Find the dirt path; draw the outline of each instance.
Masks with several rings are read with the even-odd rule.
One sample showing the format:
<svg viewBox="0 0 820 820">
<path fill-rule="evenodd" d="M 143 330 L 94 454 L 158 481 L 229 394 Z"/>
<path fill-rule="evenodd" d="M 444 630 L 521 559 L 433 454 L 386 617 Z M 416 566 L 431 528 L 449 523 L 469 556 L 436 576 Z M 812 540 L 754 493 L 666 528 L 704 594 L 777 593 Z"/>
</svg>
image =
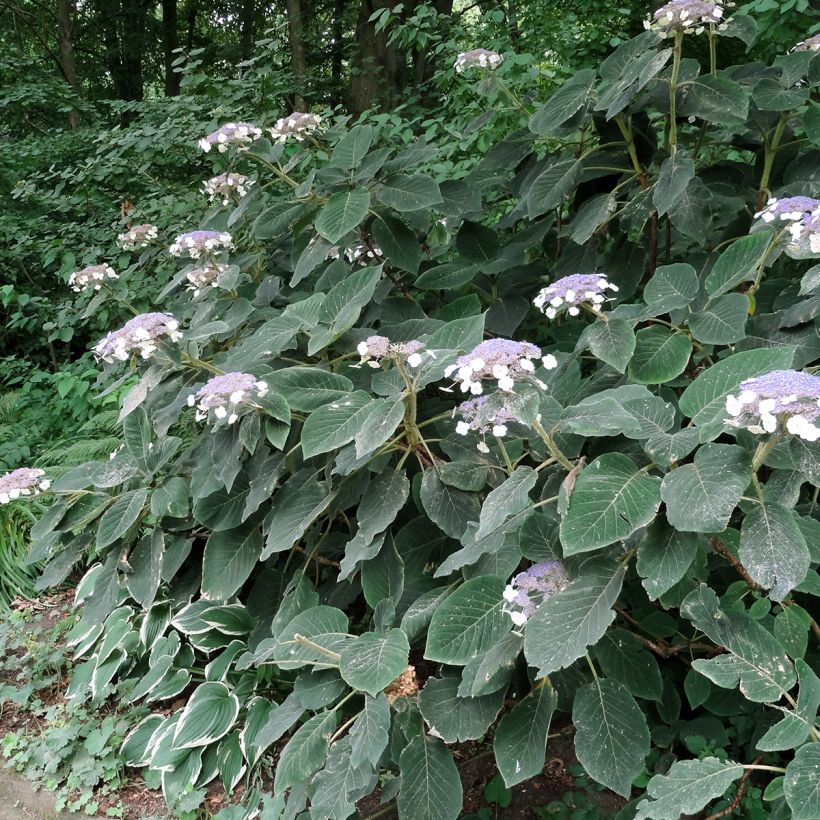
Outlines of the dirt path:
<svg viewBox="0 0 820 820">
<path fill-rule="evenodd" d="M 21 776 L 5 768 L 0 768 L 0 820 L 77 820 L 78 816 L 65 812 L 57 813 L 54 809 L 54 800 L 52 795 L 45 791 L 33 791 L 29 782 Z"/>
</svg>

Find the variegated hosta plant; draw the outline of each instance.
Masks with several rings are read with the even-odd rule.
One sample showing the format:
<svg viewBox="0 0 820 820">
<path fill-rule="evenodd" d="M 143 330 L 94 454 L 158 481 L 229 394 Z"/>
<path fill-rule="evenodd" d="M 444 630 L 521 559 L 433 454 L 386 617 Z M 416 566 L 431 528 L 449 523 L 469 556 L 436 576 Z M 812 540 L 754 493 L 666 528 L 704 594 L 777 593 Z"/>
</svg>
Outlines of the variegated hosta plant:
<svg viewBox="0 0 820 820">
<path fill-rule="evenodd" d="M 102 702 L 115 682 L 157 709 L 125 739 L 126 761 L 158 771 L 170 805 L 218 776 L 230 792 L 244 779 L 249 817 L 264 796 L 269 817 L 347 818 L 376 786 L 404 820 L 448 820 L 461 812 L 462 790 L 452 745 L 485 737 L 508 787 L 541 773 L 551 724 L 572 728 L 577 758 L 592 779 L 625 798 L 619 818 L 672 818 L 728 807 L 797 820 L 820 817 L 816 599 L 820 591 L 820 385 L 816 315 L 820 306 L 820 55 L 803 43 L 771 64 L 729 64 L 755 36 L 755 22 L 713 3 L 675 0 L 653 15 L 645 33 L 619 47 L 597 70 L 584 69 L 537 107 L 504 86 L 506 63 L 485 49 L 460 55 L 459 80 L 519 111 L 520 127 L 454 180 L 432 144 L 391 145 L 371 123 L 330 127 L 299 111 L 275 124 L 228 123 L 202 138 L 203 214 L 181 236 L 160 236 L 152 225 L 136 226 L 122 236 L 130 252 L 179 267 L 148 313 L 128 314 L 128 282 L 109 267 L 71 280 L 92 313 L 103 305 L 122 320 L 95 348 L 105 384 L 130 387 L 122 405 L 123 446 L 108 459 L 34 482 L 55 501 L 34 530 L 34 559 L 49 561 L 42 584 L 58 583 L 81 565 L 71 698 Z M 277 750 L 271 787 L 262 787 L 259 765 Z M 3 501 L 27 490 L 4 478 Z"/>
</svg>

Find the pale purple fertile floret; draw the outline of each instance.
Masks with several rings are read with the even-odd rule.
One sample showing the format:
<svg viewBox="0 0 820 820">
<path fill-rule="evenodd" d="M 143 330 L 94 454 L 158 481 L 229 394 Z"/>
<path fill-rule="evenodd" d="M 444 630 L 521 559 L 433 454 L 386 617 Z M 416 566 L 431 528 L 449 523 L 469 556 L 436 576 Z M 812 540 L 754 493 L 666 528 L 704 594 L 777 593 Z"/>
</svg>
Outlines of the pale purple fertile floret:
<svg viewBox="0 0 820 820">
<path fill-rule="evenodd" d="M 188 397 L 188 406 L 197 406 L 196 420 L 205 420 L 208 416 L 210 410 L 215 418 L 218 422 L 226 418 L 229 425 L 235 423 L 244 410 L 257 409 L 256 399 L 264 397 L 268 391 L 268 384 L 252 375 L 239 372 L 232 372 L 213 377 L 194 394 Z"/>
<path fill-rule="evenodd" d="M 22 467 L 0 476 L 0 504 L 6 504 L 18 498 L 37 494 L 48 489 L 50 485 L 49 481 L 43 478 L 45 474 L 42 469 Z"/>
<path fill-rule="evenodd" d="M 192 258 L 197 258 L 203 254 L 211 254 L 221 249 L 226 249 L 232 247 L 232 237 L 230 233 L 225 232 L 202 230 L 196 230 L 179 235 L 169 249 L 170 255 L 179 256 L 186 252 Z"/>
<path fill-rule="evenodd" d="M 357 351 L 361 358 L 359 364 L 367 363 L 369 367 L 378 368 L 381 360 L 388 359 L 404 361 L 411 367 L 417 367 L 422 363 L 423 344 L 417 340 L 394 343 L 387 337 L 379 335 L 372 335 L 357 345 Z"/>
<path fill-rule="evenodd" d="M 169 313 L 145 313 L 137 316 L 130 320 L 121 328 L 108 334 L 94 346 L 93 350 L 98 358 L 108 362 L 118 361 L 126 361 L 132 353 L 137 352 L 143 359 L 147 359 L 156 351 L 158 340 L 165 335 L 172 342 L 181 338 L 178 321 Z"/>
<path fill-rule="evenodd" d="M 793 370 L 778 370 L 741 382 L 739 395 L 729 395 L 726 400 L 726 409 L 731 418 L 726 421 L 734 427 L 744 427 L 755 434 L 774 433 L 780 428 L 807 441 L 816 441 L 820 436 L 820 430 L 815 423 L 820 417 L 820 376 Z"/>
<path fill-rule="evenodd" d="M 523 572 L 516 575 L 504 591 L 505 610 L 516 626 L 523 626 L 545 600 L 566 588 L 569 583 L 569 578 L 561 562 L 554 560 L 535 564 Z"/>
<path fill-rule="evenodd" d="M 533 304 L 551 320 L 565 310 L 570 316 L 578 316 L 582 306 L 598 312 L 607 298 L 605 294 L 607 290 L 618 291 L 618 287 L 610 282 L 602 274 L 573 274 L 557 280 L 541 290 L 533 300 Z"/>
<path fill-rule="evenodd" d="M 224 205 L 228 205 L 233 198 L 242 198 L 255 183 L 250 177 L 235 173 L 223 173 L 205 181 L 203 191 L 208 197 L 210 202 L 219 201 Z"/>
<path fill-rule="evenodd" d="M 483 453 L 490 452 L 485 440 L 486 435 L 491 434 L 499 439 L 508 433 L 508 424 L 518 420 L 513 410 L 504 403 L 508 393 L 499 392 L 490 396 L 480 396 L 464 401 L 453 410 L 453 415 L 459 415 L 462 419 L 457 422 L 455 430 L 458 435 L 465 435 L 472 433 L 478 433 L 482 439 L 477 445 L 477 449 Z"/>
<path fill-rule="evenodd" d="M 133 251 L 139 248 L 146 248 L 158 235 L 158 228 L 154 225 L 145 223 L 131 226 L 125 233 L 118 235 L 117 240 L 123 250 Z"/>
</svg>

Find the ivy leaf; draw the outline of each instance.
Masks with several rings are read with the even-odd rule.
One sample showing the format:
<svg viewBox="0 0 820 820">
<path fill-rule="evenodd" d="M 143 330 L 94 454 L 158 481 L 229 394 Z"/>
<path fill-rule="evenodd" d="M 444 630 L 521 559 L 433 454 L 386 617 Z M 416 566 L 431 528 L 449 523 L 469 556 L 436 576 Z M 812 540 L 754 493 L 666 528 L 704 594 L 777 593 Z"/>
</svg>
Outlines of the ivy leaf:
<svg viewBox="0 0 820 820">
<path fill-rule="evenodd" d="M 784 785 L 786 801 L 792 811 L 792 820 L 812 820 L 820 816 L 820 789 L 818 785 L 817 773 L 820 766 L 820 743 L 808 743 L 797 750 L 786 770 Z"/>
<path fill-rule="evenodd" d="M 613 319 L 608 321 L 597 321 L 588 327 L 579 340 L 579 346 L 585 343 L 596 357 L 623 374 L 636 346 L 636 337 L 631 325 L 624 320 Z"/>
<path fill-rule="evenodd" d="M 661 488 L 661 498 L 665 502 L 667 520 L 677 530 L 687 532 L 720 532 L 727 527 L 731 516 L 751 478 L 751 463 L 749 455 L 740 446 L 721 444 L 706 444 L 697 451 L 693 463 L 681 466 L 665 475 Z"/>
<path fill-rule="evenodd" d="M 767 503 L 758 505 L 747 514 L 741 526 L 741 535 L 738 557 L 754 581 L 769 590 L 769 598 L 779 602 L 806 577 L 810 564 L 809 550 L 804 537 L 798 525 L 793 511 L 779 504 Z"/>
<path fill-rule="evenodd" d="M 661 326 L 653 326 L 639 331 L 636 335 L 636 345 L 634 353 L 629 364 L 629 374 L 631 379 L 640 384 L 663 384 L 679 376 L 686 369 L 692 349 L 691 343 L 687 336 L 673 332 Z"/>
<path fill-rule="evenodd" d="M 538 677 L 544 677 L 568 666 L 585 654 L 589 646 L 598 642 L 614 619 L 615 614 L 612 608 L 619 596 L 625 573 L 625 567 L 613 563 L 595 561 L 563 590 L 551 596 L 538 607 L 526 625 L 524 650 L 528 663 L 539 668 Z"/>
<path fill-rule="evenodd" d="M 360 224 L 367 215 L 370 205 L 370 194 L 366 189 L 358 188 L 350 191 L 333 194 L 320 210 L 315 222 L 316 231 L 330 243 L 337 243 L 349 232 Z"/>
<path fill-rule="evenodd" d="M 380 693 L 406 669 L 408 661 L 409 645 L 405 633 L 400 629 L 392 629 L 384 635 L 372 632 L 364 633 L 345 646 L 341 653 L 340 672 L 343 679 L 353 688 L 365 692 L 374 697 Z"/>
<path fill-rule="evenodd" d="M 648 799 L 641 800 L 637 808 L 636 820 L 676 820 L 685 815 L 694 815 L 704 809 L 709 802 L 725 794 L 731 784 L 743 774 L 743 766 L 729 761 L 721 761 L 714 757 L 707 757 L 700 760 L 680 760 L 673 763 L 667 774 L 654 774 L 647 786 Z"/>
<path fill-rule="evenodd" d="M 560 538 L 566 556 L 603 547 L 625 538 L 653 519 L 660 504 L 660 479 L 646 475 L 631 459 L 621 453 L 608 453 L 596 459 L 582 471 L 576 480 L 567 511 L 560 523 Z"/>
<path fill-rule="evenodd" d="M 698 539 L 693 533 L 679 532 L 671 527 L 659 516 L 648 528 L 645 536 L 638 545 L 637 562 L 637 570 L 642 579 L 643 585 L 650 599 L 656 600 L 682 579 L 696 556 L 698 547 Z"/>
<path fill-rule="evenodd" d="M 462 811 L 463 790 L 458 771 L 450 752 L 440 740 L 417 734 L 400 754 L 399 767 L 401 778 L 401 786 L 397 801 L 399 820 L 456 820 Z"/>
<path fill-rule="evenodd" d="M 455 665 L 464 665 L 474 657 L 486 651 L 510 631 L 511 624 L 509 618 L 502 610 L 504 602 L 502 595 L 505 585 L 503 579 L 493 576 L 483 576 L 469 580 L 447 597 L 434 612 L 430 624 L 424 658 L 430 660 Z"/>
<path fill-rule="evenodd" d="M 593 779 L 624 797 L 629 797 L 633 781 L 641 771 L 650 748 L 650 736 L 645 716 L 627 689 L 617 682 L 603 678 L 598 678 L 577 690 L 573 704 L 572 719 L 576 729 L 575 749 L 579 762 Z"/>
<path fill-rule="evenodd" d="M 493 747 L 496 764 L 508 788 L 540 774 L 544 767 L 548 734 L 552 716 L 557 704 L 557 694 L 548 681 L 544 680 L 502 718 L 495 731 Z"/>
</svg>

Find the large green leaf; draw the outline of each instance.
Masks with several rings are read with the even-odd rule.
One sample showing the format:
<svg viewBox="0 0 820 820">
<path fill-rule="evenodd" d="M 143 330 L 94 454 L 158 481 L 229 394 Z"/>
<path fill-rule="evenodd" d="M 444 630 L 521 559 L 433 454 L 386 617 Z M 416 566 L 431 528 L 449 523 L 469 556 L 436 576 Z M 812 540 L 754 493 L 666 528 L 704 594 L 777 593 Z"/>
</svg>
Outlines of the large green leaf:
<svg viewBox="0 0 820 820">
<path fill-rule="evenodd" d="M 359 316 L 361 309 L 369 303 L 382 274 L 381 266 L 369 266 L 350 274 L 331 288 L 322 304 L 318 315 L 319 321 L 330 326 L 330 332 L 335 336 L 351 328 Z"/>
<path fill-rule="evenodd" d="M 713 298 L 725 293 L 744 281 L 754 279 L 759 265 L 767 252 L 773 233 L 772 229 L 765 229 L 740 238 L 723 251 L 716 261 L 705 281 L 706 292 Z"/>
<path fill-rule="evenodd" d="M 422 251 L 421 246 L 414 232 L 400 219 L 385 214 L 374 219 L 372 225 L 373 238 L 388 259 L 394 266 L 411 273 L 417 273 L 421 261 Z"/>
<path fill-rule="evenodd" d="M 443 202 L 438 183 L 428 175 L 422 174 L 413 175 L 398 175 L 387 178 L 377 192 L 377 196 L 382 203 L 400 212 L 408 212 L 426 209 Z"/>
<path fill-rule="evenodd" d="M 496 728 L 493 745 L 496 764 L 508 788 L 538 775 L 543 771 L 546 753 L 547 739 L 552 715 L 557 704 L 557 694 L 548 681 L 544 680 L 503 717 Z"/>
<path fill-rule="evenodd" d="M 744 613 L 722 610 L 717 597 L 713 590 L 702 584 L 687 596 L 681 605 L 681 613 L 716 644 L 727 648 L 727 653 L 709 660 L 697 659 L 692 664 L 693 668 L 722 688 L 733 688 L 739 684 L 743 694 L 749 701 L 768 703 L 778 701 L 795 683 L 795 673 L 791 663 L 774 637 L 762 626 Z"/>
<path fill-rule="evenodd" d="M 528 663 L 539 668 L 538 677 L 544 677 L 569 666 L 587 652 L 588 647 L 598 642 L 616 616 L 612 609 L 620 594 L 626 568 L 616 563 L 594 561 L 586 565 L 585 570 L 563 590 L 551 596 L 538 607 L 526 625 L 524 650 Z"/>
<path fill-rule="evenodd" d="M 637 570 L 648 595 L 653 600 L 660 597 L 682 579 L 697 554 L 698 538 L 691 532 L 679 532 L 671 527 L 659 516 L 648 528 L 645 536 L 638 545 Z"/>
<path fill-rule="evenodd" d="M 660 479 L 649 476 L 628 457 L 619 453 L 608 453 L 596 459 L 582 471 L 576 480 L 567 511 L 560 523 L 560 538 L 566 556 L 603 547 L 623 539 L 653 519 L 660 504 Z"/>
<path fill-rule="evenodd" d="M 248 578 L 256 565 L 262 551 L 262 535 L 258 525 L 250 526 L 244 525 L 238 528 L 211 533 L 206 543 L 203 558 L 202 581 L 202 594 L 213 600 L 227 600 L 236 593 Z"/>
<path fill-rule="evenodd" d="M 680 411 L 692 420 L 701 430 L 701 441 L 709 441 L 717 437 L 723 427 L 723 421 L 726 417 L 725 403 L 727 395 L 737 393 L 739 385 L 742 381 L 776 369 L 790 368 L 795 348 L 790 346 L 774 349 L 757 349 L 736 353 L 710 366 L 703 372 L 684 390 L 679 402 Z"/>
<path fill-rule="evenodd" d="M 151 534 L 142 538 L 134 548 L 129 558 L 132 569 L 131 573 L 126 576 L 126 584 L 130 595 L 146 610 L 150 608 L 156 596 L 161 580 L 161 573 L 165 550 L 165 542 L 163 530 L 156 526 Z"/>
<path fill-rule="evenodd" d="M 740 84 L 722 75 L 714 76 L 706 74 L 691 81 L 688 85 L 685 103 L 680 113 L 685 116 L 693 116 L 715 125 L 737 126 L 746 121 L 749 104 L 749 94 Z"/>
<path fill-rule="evenodd" d="M 330 736 L 336 728 L 338 721 L 338 714 L 334 709 L 326 712 L 315 715 L 302 725 L 290 739 L 281 753 L 275 770 L 274 787 L 277 793 L 307 780 L 322 767 L 327 757 Z"/>
<path fill-rule="evenodd" d="M 395 399 L 378 399 L 370 405 L 370 412 L 363 422 L 360 429 L 355 438 L 356 458 L 362 458 L 366 455 L 375 451 L 387 442 L 403 419 L 405 412 L 405 404 L 402 398 Z"/>
<path fill-rule="evenodd" d="M 549 165 L 532 183 L 526 197 L 528 215 L 532 219 L 558 207 L 563 201 L 564 197 L 574 189 L 581 177 L 583 170 L 582 163 L 576 159 L 564 159 Z"/>
<path fill-rule="evenodd" d="M 306 459 L 336 449 L 353 440 L 370 412 L 369 405 L 374 401 L 369 394 L 363 391 L 356 391 L 338 401 L 323 405 L 311 413 L 304 424 L 302 432 L 302 450 Z"/>
<path fill-rule="evenodd" d="M 404 470 L 392 470 L 385 472 L 373 479 L 367 490 L 362 497 L 357 513 L 359 528 L 359 534 L 365 542 L 370 542 L 379 533 L 386 529 L 389 524 L 393 522 L 408 498 L 410 486 Z"/>
<path fill-rule="evenodd" d="M 419 696 L 419 708 L 431 731 L 448 743 L 461 742 L 478 738 L 484 735 L 497 716 L 504 702 L 505 689 L 501 689 L 487 695 L 472 697 L 462 697 L 458 695 L 459 679 L 452 677 L 438 679 L 429 678 Z"/>
<path fill-rule="evenodd" d="M 358 188 L 347 192 L 334 193 L 322 207 L 316 219 L 315 225 L 317 232 L 331 243 L 335 243 L 342 239 L 346 234 L 361 223 L 367 215 L 370 205 L 370 196 L 368 191 L 362 188 Z"/>
<path fill-rule="evenodd" d="M 642 769 L 650 747 L 650 736 L 645 716 L 628 690 L 616 681 L 597 677 L 594 681 L 578 689 L 573 703 L 572 720 L 575 727 L 575 750 L 579 761 L 589 775 L 598 782 L 625 797 L 629 796 L 633 781 Z"/>
<path fill-rule="evenodd" d="M 264 560 L 274 553 L 290 549 L 305 532 L 307 528 L 329 505 L 333 497 L 329 488 L 323 483 L 318 482 L 310 471 L 304 471 L 293 476 L 274 496 L 270 512 L 265 522 L 268 532 L 264 549 L 259 560 Z"/>
<path fill-rule="evenodd" d="M 731 516 L 751 478 L 751 461 L 747 452 L 737 445 L 715 444 L 706 444 L 697 451 L 693 463 L 681 466 L 665 475 L 661 488 L 661 497 L 666 505 L 666 518 L 676 530 L 690 532 L 720 532 L 727 527 Z"/>
<path fill-rule="evenodd" d="M 330 167 L 346 170 L 354 169 L 367 156 L 372 142 L 373 134 L 373 127 L 364 123 L 353 127 L 344 134 L 334 148 L 330 162 Z"/>
<path fill-rule="evenodd" d="M 225 684 L 217 682 L 205 682 L 198 686 L 188 700 L 176 725 L 173 741 L 173 749 L 184 749 L 208 746 L 226 734 L 232 727 L 238 715 L 240 706 L 238 698 Z"/>
<path fill-rule="evenodd" d="M 602 640 L 595 645 L 593 652 L 601 666 L 605 676 L 623 685 L 634 697 L 657 701 L 662 701 L 663 682 L 658 662 L 653 654 L 644 649 L 632 633 L 624 629 L 616 628 L 607 631 Z"/>
<path fill-rule="evenodd" d="M 636 344 L 636 337 L 631 325 L 623 320 L 614 319 L 607 321 L 598 321 L 588 327 L 582 336 L 579 344 L 586 343 L 594 356 L 613 367 L 620 372 L 624 373 L 627 365 L 633 354 Z"/>
<path fill-rule="evenodd" d="M 459 775 L 451 754 L 440 740 L 417 734 L 401 752 L 399 763 L 401 786 L 397 800 L 399 820 L 456 820 L 462 811 L 463 790 Z"/>
<path fill-rule="evenodd" d="M 114 543 L 117 539 L 122 537 L 140 517 L 148 497 L 149 491 L 146 487 L 126 492 L 119 496 L 115 500 L 102 516 L 97 528 L 96 543 L 97 549 L 102 549 Z"/>
<path fill-rule="evenodd" d="M 426 659 L 454 665 L 463 665 L 476 656 L 484 652 L 510 631 L 510 618 L 501 610 L 504 603 L 502 595 L 505 585 L 503 579 L 495 576 L 484 576 L 471 579 L 453 592 L 433 613 L 428 633 L 425 655 Z"/>
<path fill-rule="evenodd" d="M 547 103 L 535 112 L 530 119 L 529 124 L 530 130 L 539 135 L 549 133 L 574 115 L 585 103 L 596 80 L 595 70 L 587 68 L 576 71 L 568 81 L 551 95 Z"/>
<path fill-rule="evenodd" d="M 694 338 L 698 341 L 705 344 L 729 344 L 743 339 L 745 335 L 745 327 L 749 309 L 749 299 L 745 294 L 735 293 L 729 293 L 721 296 L 708 303 L 702 310 L 692 314 L 689 318 L 689 326 Z"/>
<path fill-rule="evenodd" d="M 471 521 L 478 521 L 480 512 L 480 504 L 477 496 L 473 493 L 468 493 L 443 483 L 434 469 L 430 468 L 424 471 L 421 486 L 420 497 L 424 510 L 432 521 L 450 537 L 460 540 Z"/>
<path fill-rule="evenodd" d="M 798 749 L 792 761 L 788 764 L 785 776 L 784 787 L 786 800 L 792 811 L 792 820 L 816 820 L 820 815 L 820 779 L 817 775 L 820 768 L 820 743 L 814 742 L 805 745 Z"/>
<path fill-rule="evenodd" d="M 659 216 L 663 216 L 670 211 L 684 192 L 695 173 L 695 164 L 693 160 L 685 151 L 679 150 L 673 155 L 665 159 L 661 165 L 656 184 L 653 193 L 653 202 Z"/>
<path fill-rule="evenodd" d="M 390 708 L 386 697 L 383 693 L 379 693 L 375 696 L 365 696 L 362 710 L 359 714 L 350 732 L 352 741 L 351 760 L 354 765 L 360 765 L 367 761 L 375 768 L 388 742 L 391 719 Z"/>
<path fill-rule="evenodd" d="M 729 761 L 721 761 L 714 757 L 707 757 L 700 760 L 680 760 L 673 763 L 667 774 L 654 774 L 647 786 L 648 798 L 641 801 L 637 808 L 636 820 L 676 820 L 685 815 L 696 815 L 711 801 L 725 794 L 731 784 L 743 774 L 743 766 Z"/>
<path fill-rule="evenodd" d="M 341 653 L 340 670 L 342 678 L 353 688 L 367 693 L 374 697 L 399 676 L 407 668 L 409 648 L 407 637 L 401 629 L 392 629 L 385 634 L 370 632 L 364 633 L 348 644 Z"/>
<path fill-rule="evenodd" d="M 747 514 L 741 527 L 739 558 L 753 580 L 769 591 L 769 598 L 780 601 L 805 578 L 810 565 L 810 557 L 807 544 L 793 511 L 779 504 L 766 503 L 758 505 Z"/>
<path fill-rule="evenodd" d="M 698 292 L 699 285 L 696 271 L 691 265 L 683 263 L 676 263 L 657 268 L 651 279 L 647 283 L 644 289 L 643 296 L 648 305 L 652 307 L 663 307 L 665 311 L 686 307 L 694 299 Z"/>
<path fill-rule="evenodd" d="M 639 331 L 636 335 L 636 343 L 635 350 L 629 363 L 629 375 L 632 380 L 641 384 L 663 384 L 679 376 L 686 368 L 693 348 L 688 337 L 656 325 Z"/>
<path fill-rule="evenodd" d="M 476 540 L 483 538 L 498 530 L 507 519 L 521 512 L 530 505 L 529 493 L 535 485 L 538 475 L 531 467 L 518 467 L 508 478 L 488 494 L 481 508 L 478 531 L 475 536 Z"/>
<path fill-rule="evenodd" d="M 311 412 L 321 406 L 342 399 L 353 391 L 353 384 L 347 377 L 314 367 L 296 367 L 282 368 L 269 374 L 265 378 L 270 388 L 281 394 L 287 394 L 289 407 L 298 411 Z"/>
<path fill-rule="evenodd" d="M 820 679 L 805 661 L 799 659 L 795 662 L 800 686 L 794 711 L 784 710 L 785 714 L 779 722 L 769 728 L 763 736 L 758 739 L 755 745 L 760 751 L 781 751 L 797 748 L 807 740 L 817 721 L 818 706 L 820 706 Z"/>
</svg>

